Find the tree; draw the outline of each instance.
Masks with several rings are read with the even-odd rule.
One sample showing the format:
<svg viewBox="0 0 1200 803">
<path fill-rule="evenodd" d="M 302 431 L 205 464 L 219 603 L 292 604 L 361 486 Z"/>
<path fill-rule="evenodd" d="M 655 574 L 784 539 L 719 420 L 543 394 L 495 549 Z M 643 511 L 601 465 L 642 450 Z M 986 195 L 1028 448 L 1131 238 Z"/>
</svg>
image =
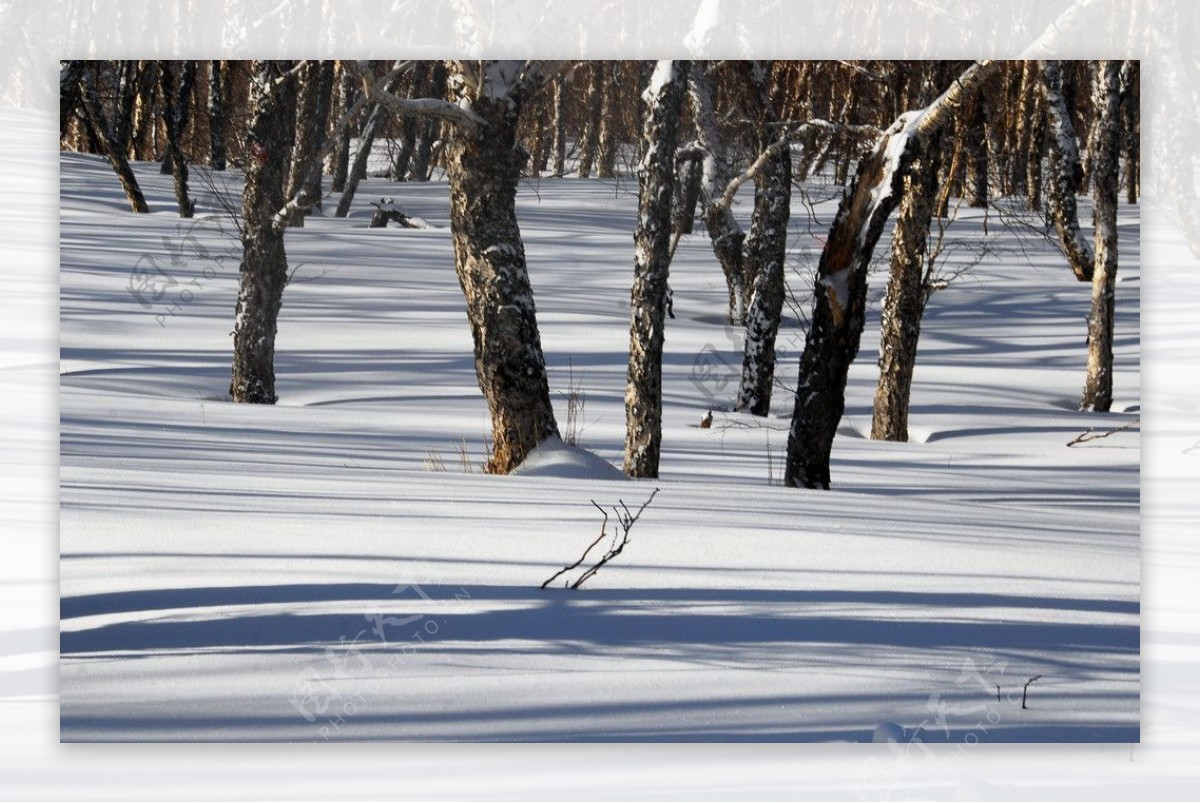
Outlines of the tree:
<svg viewBox="0 0 1200 803">
<path fill-rule="evenodd" d="M 384 124 L 386 117 L 385 105 L 376 102 L 372 107 L 361 130 L 358 149 L 349 171 L 346 184 L 335 211 L 335 217 L 343 218 L 348 215 L 359 183 L 366 175 L 367 164 L 375 139 Z M 389 95 L 397 88 L 402 76 L 397 72 L 390 80 L 385 90 Z"/>
<path fill-rule="evenodd" d="M 593 61 L 588 63 L 589 81 L 586 99 L 586 115 L 584 128 L 578 142 L 579 154 L 577 173 L 579 178 L 587 178 L 591 176 L 599 144 L 603 98 L 605 91 L 603 62 Z"/>
<path fill-rule="evenodd" d="M 1117 61 L 1101 61 L 1097 67 L 1091 102 L 1096 110 L 1092 184 L 1094 193 L 1095 250 L 1091 310 L 1088 320 L 1088 352 L 1086 378 L 1080 408 L 1085 411 L 1108 412 L 1112 404 L 1113 365 L 1114 297 L 1117 269 L 1117 217 L 1120 182 L 1119 160 L 1120 154 L 1120 80 L 1121 63 Z"/>
<path fill-rule="evenodd" d="M 658 477 L 662 430 L 662 360 L 667 286 L 670 258 L 672 190 L 674 161 L 680 113 L 688 63 L 667 60 L 658 62 L 643 98 L 647 107 L 643 137 L 643 154 L 639 172 L 639 214 L 634 236 L 635 246 L 634 278 L 631 293 L 630 349 L 626 396 L 626 436 L 624 470 L 629 477 Z"/>
<path fill-rule="evenodd" d="M 300 74 L 295 125 L 294 145 L 285 196 L 291 198 L 303 192 L 313 205 L 320 203 L 321 191 L 320 150 L 325 139 L 326 125 L 333 85 L 333 61 L 307 61 Z M 307 205 L 292 210 L 287 225 L 303 227 L 304 218 L 311 206 Z"/>
<path fill-rule="evenodd" d="M 1059 236 L 1060 247 L 1077 279 L 1081 281 L 1091 281 L 1094 257 L 1091 247 L 1080 232 L 1075 192 L 1082 178 L 1077 139 L 1063 83 L 1062 63 L 1058 61 L 1042 61 L 1043 86 L 1049 126 L 1047 138 L 1050 161 L 1050 174 L 1047 189 L 1047 202 L 1048 212 Z"/>
<path fill-rule="evenodd" d="M 285 205 L 285 184 L 290 166 L 295 128 L 295 83 L 286 63 L 275 61 L 255 61 L 252 70 L 250 96 L 251 105 L 242 214 L 242 239 L 243 255 L 235 314 L 233 359 L 230 395 L 236 403 L 274 404 L 277 400 L 275 385 L 274 356 L 278 317 L 288 276 L 283 226 L 276 225 L 276 215 Z"/>
<path fill-rule="evenodd" d="M 829 466 L 833 439 L 844 409 L 846 381 L 850 364 L 857 355 L 866 314 L 867 269 L 886 220 L 902 198 L 904 176 L 908 173 L 924 140 L 928 141 L 1000 66 L 995 61 L 977 61 L 928 107 L 901 115 L 881 136 L 870 152 L 860 161 L 854 178 L 845 191 L 820 257 L 814 289 L 814 304 L 805 347 L 800 360 L 800 375 L 789 434 L 784 481 L 788 486 L 824 489 L 831 487 Z"/>
<path fill-rule="evenodd" d="M 105 116 L 97 100 L 97 91 L 95 81 L 95 70 L 84 69 L 79 86 L 79 101 L 85 112 L 85 117 L 98 144 L 109 160 L 120 181 L 132 211 L 138 213 L 148 213 L 149 209 L 135 175 L 130 167 L 126 153 L 128 125 L 119 122 L 128 109 L 119 104 L 115 106 L 111 120 Z M 128 62 L 123 62 L 123 70 L 127 68 Z"/>
<path fill-rule="evenodd" d="M 226 116 L 226 106 L 222 83 L 222 61 L 212 59 L 209 63 L 208 100 L 208 116 L 210 139 L 210 165 L 214 171 L 223 171 L 226 167 L 226 145 L 225 140 Z"/>
<path fill-rule="evenodd" d="M 191 218 L 194 214 L 194 205 L 189 196 L 188 182 L 189 178 L 188 161 L 182 149 L 182 139 L 187 116 L 191 88 L 194 82 L 195 61 L 185 61 L 180 63 L 162 62 L 158 67 L 161 91 L 163 99 L 163 118 L 167 141 L 167 151 L 162 164 L 173 174 L 173 185 L 181 218 Z"/>
</svg>

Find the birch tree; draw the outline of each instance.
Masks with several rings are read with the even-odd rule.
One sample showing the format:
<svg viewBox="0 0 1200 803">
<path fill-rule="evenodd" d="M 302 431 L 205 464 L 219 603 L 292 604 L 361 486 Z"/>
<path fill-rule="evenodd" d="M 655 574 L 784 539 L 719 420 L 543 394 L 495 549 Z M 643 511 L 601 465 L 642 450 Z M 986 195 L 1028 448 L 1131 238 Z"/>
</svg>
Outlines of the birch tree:
<svg viewBox="0 0 1200 803">
<path fill-rule="evenodd" d="M 226 146 L 225 139 L 226 117 L 226 106 L 222 83 L 222 61 L 212 59 L 209 63 L 208 97 L 207 110 L 210 138 L 210 165 L 213 170 L 222 171 L 226 169 Z"/>
<path fill-rule="evenodd" d="M 1092 97 L 1093 107 L 1097 110 L 1095 148 L 1092 163 L 1092 181 L 1094 196 L 1095 249 L 1091 311 L 1088 318 L 1088 353 L 1085 385 L 1080 406 L 1083 411 L 1107 412 L 1111 409 L 1113 386 L 1113 363 L 1114 297 L 1117 269 L 1117 217 L 1120 182 L 1119 162 L 1120 150 L 1119 130 L 1120 80 L 1121 63 L 1117 61 L 1101 61 L 1096 72 Z"/>
<path fill-rule="evenodd" d="M 121 184 L 132 211 L 138 213 L 148 213 L 149 209 L 136 177 L 129 164 L 126 153 L 128 144 L 125 138 L 129 128 L 119 122 L 123 112 L 121 105 L 116 105 L 111 118 L 106 116 L 98 100 L 95 71 L 95 68 L 83 70 L 79 85 L 79 102 L 84 111 L 85 117 L 98 144 L 108 159 Z"/>
<path fill-rule="evenodd" d="M 658 477 L 662 430 L 662 362 L 667 284 L 669 273 L 673 171 L 680 113 L 688 67 L 687 62 L 659 61 L 643 96 L 647 109 L 643 132 L 643 154 L 639 170 L 639 214 L 634 236 L 635 246 L 634 278 L 631 293 L 630 349 L 626 396 L 626 435 L 624 469 L 628 477 Z"/>
<path fill-rule="evenodd" d="M 901 115 L 880 137 L 869 153 L 860 161 L 855 176 L 845 191 L 820 257 L 814 289 L 814 305 L 805 347 L 800 360 L 800 375 L 789 433 L 784 481 L 788 486 L 821 489 L 830 488 L 830 461 L 833 439 L 844 410 L 846 381 L 850 364 L 857 355 L 866 314 L 867 269 L 886 220 L 902 199 L 904 176 L 908 173 L 922 144 L 942 128 L 1000 65 L 996 61 L 977 61 L 928 107 Z"/>
<path fill-rule="evenodd" d="M 189 97 L 195 74 L 195 62 L 185 61 L 177 64 L 162 62 L 159 66 L 160 87 L 163 99 L 163 118 L 167 142 L 167 152 L 162 163 L 173 174 L 173 185 L 181 218 L 191 218 L 194 214 L 194 205 L 189 196 L 189 171 L 187 159 L 182 149 L 183 130 L 186 124 L 186 109 L 189 105 Z"/>
<path fill-rule="evenodd" d="M 1091 247 L 1080 231 L 1075 193 L 1081 179 L 1081 170 L 1077 138 L 1065 92 L 1062 63 L 1058 61 L 1042 61 L 1044 98 L 1046 103 L 1048 125 L 1047 138 L 1050 172 L 1047 188 L 1047 210 L 1058 234 L 1060 247 L 1077 279 L 1081 281 L 1090 281 L 1092 274 L 1094 257 Z"/>
</svg>

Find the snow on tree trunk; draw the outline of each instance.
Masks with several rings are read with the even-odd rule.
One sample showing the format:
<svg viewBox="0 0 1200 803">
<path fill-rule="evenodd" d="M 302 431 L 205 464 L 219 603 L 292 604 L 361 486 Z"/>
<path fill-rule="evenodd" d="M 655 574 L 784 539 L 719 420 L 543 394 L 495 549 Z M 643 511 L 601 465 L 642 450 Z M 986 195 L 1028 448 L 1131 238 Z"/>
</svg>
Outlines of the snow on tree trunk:
<svg viewBox="0 0 1200 803">
<path fill-rule="evenodd" d="M 856 174 L 844 194 L 819 261 L 814 290 L 815 301 L 805 347 L 800 360 L 800 374 L 789 436 L 784 481 L 787 486 L 826 489 L 830 488 L 830 459 L 834 435 L 844 410 L 846 381 L 850 364 L 857 355 L 866 313 L 867 268 L 888 216 L 901 200 L 903 179 L 923 141 L 933 136 L 1001 65 L 993 60 L 976 62 L 927 108 L 902 115 L 882 134 L 873 149 L 860 161 Z"/>
<path fill-rule="evenodd" d="M 457 274 L 465 297 L 473 339 L 477 382 L 488 404 L 492 422 L 493 449 L 487 471 L 504 475 L 516 468 L 541 441 L 559 434 L 550 399 L 532 290 L 515 209 L 515 195 L 526 155 L 516 144 L 521 98 L 494 87 L 490 95 L 482 93 L 469 102 L 472 111 L 485 122 L 477 128 L 455 127 L 446 150 L 451 197 L 451 224 Z M 455 85 L 464 86 L 463 75 L 454 75 Z M 492 64 L 502 76 L 503 65 Z"/>
<path fill-rule="evenodd" d="M 132 211 L 136 213 L 148 213 L 149 209 L 135 175 L 130 167 L 126 153 L 126 143 L 118 137 L 118 127 L 109 123 L 97 103 L 93 73 L 85 71 L 80 87 L 80 100 L 93 133 L 101 150 L 105 153 L 120 181 Z"/>
<path fill-rule="evenodd" d="M 924 285 L 924 262 L 928 244 L 931 218 L 936 201 L 939 144 L 934 137 L 920 152 L 909 174 L 905 176 L 903 193 L 893 234 L 889 279 L 881 314 L 881 341 L 878 365 L 880 371 L 874 399 L 871 438 L 879 440 L 907 442 L 909 404 L 921 324 L 927 295 Z"/>
<path fill-rule="evenodd" d="M 208 102 L 207 110 L 210 138 L 210 165 L 213 170 L 222 171 L 226 169 L 226 156 L 225 131 L 226 113 L 222 87 L 222 61 L 212 59 L 209 63 Z"/>
<path fill-rule="evenodd" d="M 184 109 L 188 106 L 195 62 L 181 62 L 177 70 L 171 62 L 162 62 L 159 68 L 160 86 L 163 98 L 163 117 L 167 141 L 167 156 L 163 161 L 164 166 L 169 164 L 173 177 L 173 185 L 181 219 L 194 216 L 194 203 L 190 200 L 188 187 L 189 171 L 187 160 L 181 148 L 184 120 Z"/>
<path fill-rule="evenodd" d="M 627 476 L 638 478 L 658 476 L 662 431 L 662 360 L 670 255 L 672 184 L 679 121 L 688 66 L 687 62 L 659 61 L 643 96 L 647 109 L 643 130 L 643 155 L 639 170 L 639 214 L 634 236 L 635 246 L 634 278 L 631 293 L 630 347 L 626 397 L 626 435 L 624 469 Z"/>
<path fill-rule="evenodd" d="M 1098 66 L 1092 100 L 1096 115 L 1095 153 L 1092 160 L 1094 197 L 1095 245 L 1095 263 L 1092 281 L 1092 306 L 1088 321 L 1088 352 L 1086 378 L 1080 409 L 1085 411 L 1108 412 L 1112 404 L 1113 375 L 1114 294 L 1118 264 L 1117 253 L 1117 217 L 1120 182 L 1119 159 L 1120 154 L 1119 119 L 1120 92 L 1119 83 L 1121 63 L 1117 61 L 1101 61 Z"/>
<path fill-rule="evenodd" d="M 287 279 L 287 259 L 284 247 L 283 228 L 274 225 L 275 214 L 285 205 L 284 188 L 290 164 L 294 132 L 295 93 L 293 80 L 279 80 L 286 67 L 275 60 L 254 62 L 250 91 L 251 111 L 247 138 L 246 179 L 243 197 L 242 243 L 243 251 L 234 327 L 234 349 L 230 394 L 236 403 L 274 404 L 277 399 L 275 388 L 274 355 L 278 316 Z"/>
<path fill-rule="evenodd" d="M 688 92 L 698 145 L 704 151 L 703 168 L 700 196 L 703 216 L 713 249 L 725 277 L 728 296 L 727 322 L 738 327 L 745 324 L 745 279 L 742 258 L 745 235 L 729 207 L 718 203 L 728 182 L 725 151 L 718 132 L 713 106 L 711 82 L 701 65 L 693 65 L 687 83 Z"/>
<path fill-rule="evenodd" d="M 790 216 L 792 165 L 790 147 L 776 147 L 766 164 L 755 177 L 755 207 L 743 258 L 747 273 L 753 283 L 747 310 L 742 375 L 734 409 L 760 416 L 768 416 L 774 383 L 775 345 L 785 294 L 785 270 L 787 229 Z M 776 120 L 765 81 L 768 73 L 756 62 L 751 68 L 752 96 L 756 96 L 756 111 L 760 116 L 756 138 L 758 147 L 763 153 L 774 147 L 778 129 L 772 125 Z"/>
<path fill-rule="evenodd" d="M 324 140 L 333 80 L 333 63 L 329 61 L 309 61 L 303 68 L 297 102 L 295 139 L 285 196 L 288 200 L 301 193 L 307 201 L 320 202 L 320 172 L 314 169 Z M 305 217 L 311 207 L 307 202 L 296 206 L 288 215 L 287 226 L 303 227 Z"/>
<path fill-rule="evenodd" d="M 1078 144 L 1064 90 L 1062 63 L 1057 61 L 1042 61 L 1044 98 L 1046 102 L 1048 127 L 1047 141 L 1050 158 L 1050 173 L 1047 185 L 1047 210 L 1059 236 L 1060 247 L 1077 279 L 1084 282 L 1091 279 L 1094 259 L 1091 247 L 1080 231 L 1075 191 L 1081 179 Z"/>
</svg>

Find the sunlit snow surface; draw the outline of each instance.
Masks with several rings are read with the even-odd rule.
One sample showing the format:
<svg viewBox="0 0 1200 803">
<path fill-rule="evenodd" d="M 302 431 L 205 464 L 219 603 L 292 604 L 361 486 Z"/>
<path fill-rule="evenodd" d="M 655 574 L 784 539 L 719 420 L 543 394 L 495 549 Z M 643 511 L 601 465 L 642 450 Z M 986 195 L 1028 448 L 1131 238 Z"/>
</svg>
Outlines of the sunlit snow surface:
<svg viewBox="0 0 1200 803">
<path fill-rule="evenodd" d="M 789 244 L 790 289 L 772 417 L 758 420 L 725 412 L 736 392 L 741 337 L 721 324 L 728 297 L 703 227 L 680 242 L 671 273 L 675 314 L 666 331 L 662 473 L 657 482 L 620 480 L 636 181 L 549 179 L 522 183 L 518 208 L 560 428 L 572 376 L 585 395 L 579 441 L 593 456 L 553 450 L 524 477 L 479 474 L 489 425 L 452 258 L 446 186 L 365 181 L 349 220 L 315 218 L 286 236 L 294 278 L 285 295 L 277 344 L 278 406 L 235 406 L 226 401 L 239 247 L 199 167 L 192 172 L 198 221 L 176 217 L 169 175 L 137 165 L 153 214 L 128 214 L 110 167 L 96 157 L 62 155 L 61 282 L 61 735 L 64 740 L 869 740 L 892 733 L 925 741 L 1137 741 L 1139 707 L 1138 428 L 1067 446 L 1091 427 L 1099 434 L 1133 423 L 1140 413 L 1138 210 L 1122 207 L 1114 414 L 1079 414 L 1090 286 L 1078 282 L 1026 212 L 1006 231 L 1000 216 L 961 209 L 949 260 L 968 264 L 982 241 L 992 250 L 967 276 L 932 298 L 923 326 L 908 445 L 869 441 L 883 273 L 872 277 L 872 311 L 833 455 L 833 492 L 779 488 L 812 269 L 836 206 L 835 190 L 819 179 L 807 185 L 818 219 L 794 203 Z M 659 486 L 623 553 L 575 592 L 538 588 L 600 535 L 600 506 L 638 506 Z M 366 228 L 379 197 L 429 222 L 428 229 Z M 238 206 L 239 174 L 228 173 L 227 201 Z M 734 210 L 748 229 L 750 187 Z"/>
</svg>

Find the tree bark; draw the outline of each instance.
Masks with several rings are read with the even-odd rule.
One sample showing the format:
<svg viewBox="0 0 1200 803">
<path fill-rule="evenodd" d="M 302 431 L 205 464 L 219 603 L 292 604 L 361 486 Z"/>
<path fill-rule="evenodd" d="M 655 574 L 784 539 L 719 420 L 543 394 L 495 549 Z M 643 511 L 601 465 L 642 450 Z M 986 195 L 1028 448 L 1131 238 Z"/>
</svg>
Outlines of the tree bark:
<svg viewBox="0 0 1200 803">
<path fill-rule="evenodd" d="M 60 138 L 65 137 L 71 121 L 79 102 L 79 89 L 84 71 L 84 62 L 79 60 L 60 61 Z"/>
<path fill-rule="evenodd" d="M 565 78 L 560 75 L 553 78 L 553 103 L 554 129 L 553 154 L 554 161 L 552 174 L 556 177 L 564 177 L 566 169 L 565 165 L 566 149 L 566 134 L 564 104 L 564 90 Z"/>
<path fill-rule="evenodd" d="M 658 477 L 662 431 L 662 361 L 670 256 L 672 186 L 679 120 L 688 67 L 687 62 L 659 61 L 643 97 L 647 105 L 643 134 L 643 153 L 639 179 L 639 214 L 634 236 L 635 246 L 634 278 L 631 293 L 630 349 L 626 397 L 626 436 L 624 470 L 629 477 Z"/>
<path fill-rule="evenodd" d="M 285 198 L 292 198 L 302 191 L 318 205 L 321 197 L 320 172 L 315 170 L 314 160 L 318 159 L 324 142 L 333 80 L 333 61 L 314 61 L 306 63 L 300 80 L 297 103 L 295 140 L 285 193 Z M 287 226 L 303 227 L 305 217 L 312 206 L 298 206 L 289 213 Z"/>
<path fill-rule="evenodd" d="M 230 393 L 233 401 L 241 403 L 274 404 L 277 400 L 275 385 L 274 358 L 278 316 L 288 276 L 283 227 L 274 226 L 275 215 L 285 204 L 284 188 L 290 164 L 295 126 L 295 96 L 294 79 L 280 80 L 286 69 L 285 63 L 258 60 L 253 66 L 250 91 L 251 107 L 247 147 L 247 172 L 243 198 L 242 242 L 243 250 L 234 328 L 234 347 Z"/>
<path fill-rule="evenodd" d="M 149 209 L 135 175 L 128 162 L 125 143 L 116 137 L 117 126 L 113 126 L 106 120 L 95 99 L 94 76 L 85 71 L 83 80 L 80 85 L 80 100 L 92 130 L 102 150 L 106 155 L 119 179 L 132 211 L 136 213 L 148 213 Z"/>
<path fill-rule="evenodd" d="M 225 142 L 226 108 L 222 88 L 222 61 L 212 59 L 209 63 L 209 74 L 208 117 L 210 137 L 210 167 L 216 171 L 224 171 L 226 167 L 226 146 Z"/>
<path fill-rule="evenodd" d="M 392 167 L 391 176 L 392 181 L 404 181 L 407 177 L 416 147 L 418 127 L 423 122 L 416 115 L 403 120 L 400 142 Z M 428 61 L 418 61 L 414 64 L 409 98 L 429 97 L 429 78 L 430 66 Z"/>
<path fill-rule="evenodd" d="M 517 147 L 517 127 L 523 96 L 498 85 L 464 99 L 485 124 L 475 128 L 455 127 L 446 152 L 451 198 L 451 224 L 457 274 L 465 297 L 474 346 L 475 366 L 479 386 L 487 401 L 492 421 L 492 453 L 486 471 L 505 475 L 521 464 L 539 443 L 559 434 L 550 399 L 532 290 L 515 209 L 515 194 L 527 154 Z M 469 82 L 458 79 L 455 86 L 466 87 Z M 504 73 L 501 64 L 495 73 Z"/>
<path fill-rule="evenodd" d="M 340 193 L 344 191 L 348 176 L 352 126 L 345 126 L 338 133 L 338 143 L 332 154 L 329 169 L 331 177 L 331 191 Z M 352 75 L 343 63 L 339 63 L 337 68 L 338 74 L 338 113 L 343 114 L 354 105 L 357 92 Z"/>
<path fill-rule="evenodd" d="M 162 62 L 159 66 L 160 85 L 163 98 L 163 117 L 167 141 L 167 154 L 163 162 L 164 166 L 169 164 L 180 217 L 192 218 L 194 214 L 194 204 L 189 197 L 189 167 L 181 146 L 181 141 L 185 122 L 183 109 L 188 105 L 191 86 L 194 78 L 195 62 L 181 62 L 176 70 L 171 62 Z"/>
<path fill-rule="evenodd" d="M 383 125 L 388 113 L 380 103 L 373 104 L 361 131 L 359 147 L 349 171 L 347 181 L 334 215 L 339 218 L 347 218 L 360 181 L 366 176 L 367 164 L 376 136 Z M 386 92 L 393 93 L 400 80 L 400 76 L 396 76 L 387 86 Z"/>
<path fill-rule="evenodd" d="M 855 176 L 844 195 L 820 258 L 814 290 L 815 302 L 805 346 L 800 362 L 800 373 L 789 437 L 784 481 L 787 486 L 826 489 L 830 488 L 830 458 L 834 435 L 844 410 L 848 369 L 858 351 L 866 313 L 867 268 L 889 213 L 900 203 L 904 178 L 922 142 L 942 129 L 955 110 L 968 102 L 982 83 L 1000 67 L 997 61 L 980 61 L 968 68 L 930 107 L 900 116 L 881 136 L 870 153 L 860 161 Z"/>
<path fill-rule="evenodd" d="M 787 230 L 790 214 L 792 163 L 790 148 L 785 145 L 775 150 L 769 161 L 755 177 L 755 207 L 743 257 L 747 275 L 752 278 L 752 293 L 748 303 L 742 374 L 735 409 L 762 417 L 769 416 L 776 360 L 775 343 L 784 301 Z M 776 121 L 766 84 L 767 72 L 756 62 L 751 68 L 750 95 L 756 98 L 758 116 L 757 146 L 762 153 L 773 147 L 779 130 L 773 125 Z"/>
<path fill-rule="evenodd" d="M 602 103 L 599 121 L 598 144 L 596 163 L 596 170 L 598 178 L 614 178 L 615 169 L 617 145 L 616 141 L 617 117 L 617 99 L 616 95 L 619 67 L 619 62 L 602 62 Z"/>
<path fill-rule="evenodd" d="M 1118 264 L 1117 243 L 1117 217 L 1120 182 L 1119 164 L 1120 144 L 1119 134 L 1120 76 L 1121 63 L 1117 61 L 1101 61 L 1098 66 L 1093 94 L 1093 106 L 1097 111 L 1096 122 L 1095 152 L 1092 161 L 1095 210 L 1095 262 L 1092 280 L 1092 304 L 1088 322 L 1088 354 L 1085 385 L 1080 406 L 1083 411 L 1108 412 L 1112 405 L 1113 375 L 1114 297 Z"/>
<path fill-rule="evenodd" d="M 593 61 L 588 66 L 590 74 L 588 91 L 586 98 L 586 116 L 584 129 L 581 133 L 579 144 L 579 158 L 577 168 L 577 177 L 586 178 L 591 176 L 598 146 L 604 88 L 603 62 Z"/>
<path fill-rule="evenodd" d="M 904 177 L 903 195 L 893 233 L 889 280 L 882 307 L 881 341 L 878 365 L 880 372 L 874 399 L 871 438 L 878 440 L 907 442 L 910 398 L 922 318 L 928 296 L 924 283 L 925 261 L 937 187 L 939 144 L 935 136 L 918 154 L 910 173 Z"/>
<path fill-rule="evenodd" d="M 1078 145 L 1069 107 L 1064 92 L 1062 63 L 1057 61 L 1042 61 L 1044 98 L 1046 102 L 1048 122 L 1047 140 L 1050 157 L 1050 174 L 1047 188 L 1047 202 L 1048 212 L 1059 236 L 1060 247 L 1077 279 L 1081 281 L 1091 281 L 1093 267 L 1092 248 L 1080 232 L 1075 191 L 1081 180 Z"/>
<path fill-rule="evenodd" d="M 728 295 L 727 321 L 730 325 L 741 326 L 745 324 L 745 278 L 743 262 L 743 248 L 745 235 L 729 207 L 719 202 L 728 182 L 725 150 L 717 128 L 713 104 L 711 83 L 702 66 L 696 63 L 691 69 L 686 83 L 699 147 L 704 151 L 702 184 L 700 193 L 702 213 L 712 246 L 725 278 Z"/>
<path fill-rule="evenodd" d="M 423 124 L 420 139 L 416 148 L 410 178 L 415 181 L 428 181 L 431 176 L 432 166 L 431 162 L 434 145 L 438 138 L 441 127 L 440 121 L 432 119 Z M 430 97 L 439 98 L 445 97 L 447 86 L 447 71 L 445 65 L 441 62 L 436 62 L 432 67 Z"/>
<path fill-rule="evenodd" d="M 1140 62 L 1136 60 L 1126 60 L 1123 64 L 1121 70 L 1121 146 L 1126 162 L 1126 177 L 1127 202 L 1132 205 L 1138 203 L 1140 192 Z"/>
</svg>

